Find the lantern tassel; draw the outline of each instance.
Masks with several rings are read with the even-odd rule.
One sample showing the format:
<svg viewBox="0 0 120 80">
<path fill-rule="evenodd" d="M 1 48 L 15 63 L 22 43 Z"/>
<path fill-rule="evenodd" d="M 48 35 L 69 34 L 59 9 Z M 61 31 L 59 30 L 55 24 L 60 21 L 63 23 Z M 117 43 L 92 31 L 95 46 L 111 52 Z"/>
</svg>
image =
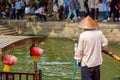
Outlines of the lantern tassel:
<svg viewBox="0 0 120 80">
<path fill-rule="evenodd" d="M 10 66 L 9 65 L 5 65 L 3 69 L 4 72 L 9 72 L 10 70 Z"/>
<path fill-rule="evenodd" d="M 38 60 L 38 56 L 32 56 L 32 60 L 33 62 L 37 62 Z"/>
</svg>

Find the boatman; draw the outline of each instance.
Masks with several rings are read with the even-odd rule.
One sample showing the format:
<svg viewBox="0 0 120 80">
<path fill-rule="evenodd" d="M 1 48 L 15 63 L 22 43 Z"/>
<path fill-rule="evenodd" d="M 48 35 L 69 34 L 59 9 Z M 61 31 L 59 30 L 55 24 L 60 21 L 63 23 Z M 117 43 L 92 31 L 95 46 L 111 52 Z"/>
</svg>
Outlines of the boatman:
<svg viewBox="0 0 120 80">
<path fill-rule="evenodd" d="M 80 34 L 78 44 L 77 57 L 77 61 L 79 65 L 81 62 L 81 72 L 82 80 L 100 80 L 100 65 L 101 65 L 103 60 L 102 57 L 102 51 L 101 53 L 102 49 L 103 49 L 107 48 L 108 44 L 108 41 L 103 34 L 102 31 L 99 30 L 99 28 L 98 23 L 91 18 L 91 17 L 88 16 L 82 20 L 81 21 L 80 23 L 79 21 L 78 27 L 82 28 L 84 31 Z"/>
</svg>

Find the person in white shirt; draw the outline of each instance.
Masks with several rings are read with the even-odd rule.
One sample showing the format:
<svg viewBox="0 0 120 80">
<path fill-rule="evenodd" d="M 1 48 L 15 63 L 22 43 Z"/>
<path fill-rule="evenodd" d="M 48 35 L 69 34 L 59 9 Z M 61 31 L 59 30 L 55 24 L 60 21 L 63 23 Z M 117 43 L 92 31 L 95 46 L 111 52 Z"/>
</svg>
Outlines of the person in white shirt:
<svg viewBox="0 0 120 80">
<path fill-rule="evenodd" d="M 46 15 L 47 15 L 45 11 L 45 6 L 42 6 L 36 10 L 35 13 L 36 15 L 40 17 L 40 21 L 42 21 L 42 16 L 44 19 L 44 21 L 48 21 L 46 19 Z"/>
<path fill-rule="evenodd" d="M 25 10 L 25 14 L 30 14 L 30 6 L 28 5 L 26 5 Z"/>
<path fill-rule="evenodd" d="M 101 53 L 102 49 L 103 49 L 107 48 L 108 44 L 108 41 L 103 34 L 102 31 L 99 30 L 98 27 L 99 29 L 98 23 L 91 18 L 91 17 L 88 16 L 82 20 L 81 21 L 80 23 L 79 21 L 78 27 L 82 28 L 84 31 L 80 34 L 78 43 L 77 58 L 76 57 L 77 61 L 77 62 L 81 63 L 81 70 L 82 80 L 100 80 L 100 65 L 101 65 L 103 60 L 102 57 L 102 51 Z"/>
</svg>

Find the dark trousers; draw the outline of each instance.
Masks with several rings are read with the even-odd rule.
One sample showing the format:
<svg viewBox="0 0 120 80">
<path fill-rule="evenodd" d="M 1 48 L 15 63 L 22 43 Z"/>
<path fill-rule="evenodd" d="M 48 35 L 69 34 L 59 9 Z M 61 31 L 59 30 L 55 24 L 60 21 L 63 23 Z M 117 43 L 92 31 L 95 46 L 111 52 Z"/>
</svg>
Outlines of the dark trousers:
<svg viewBox="0 0 120 80">
<path fill-rule="evenodd" d="M 12 13 L 10 16 L 11 19 L 15 19 L 16 17 L 15 13 Z"/>
<path fill-rule="evenodd" d="M 92 19 L 95 19 L 95 9 L 93 8 L 91 8 L 90 17 L 91 15 Z"/>
<path fill-rule="evenodd" d="M 23 14 L 22 9 L 17 9 L 17 13 L 15 14 L 18 16 L 16 16 L 19 21 L 20 18 L 23 19 L 22 14 L 22 12 Z"/>
<path fill-rule="evenodd" d="M 95 19 L 98 20 L 99 12 L 99 8 L 96 8 L 95 11 Z"/>
<path fill-rule="evenodd" d="M 39 16 L 41 22 L 43 17 L 45 22 L 46 20 L 47 22 L 46 18 L 46 17 L 47 16 L 43 15 L 36 13 L 37 16 Z"/>
<path fill-rule="evenodd" d="M 82 80 L 100 80 L 100 66 L 90 67 L 90 68 L 86 66 L 81 68 Z"/>
</svg>

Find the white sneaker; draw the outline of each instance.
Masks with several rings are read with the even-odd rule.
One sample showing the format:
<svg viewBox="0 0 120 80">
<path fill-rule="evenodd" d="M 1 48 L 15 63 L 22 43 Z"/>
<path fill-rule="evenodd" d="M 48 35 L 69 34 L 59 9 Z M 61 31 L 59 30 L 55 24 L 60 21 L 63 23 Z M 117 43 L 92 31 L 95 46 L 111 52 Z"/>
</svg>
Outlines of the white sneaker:
<svg viewBox="0 0 120 80">
<path fill-rule="evenodd" d="M 107 20 L 103 20 L 103 22 L 109 22 Z"/>
<path fill-rule="evenodd" d="M 112 19 L 110 18 L 108 18 L 108 21 Z"/>
<path fill-rule="evenodd" d="M 75 21 L 71 20 L 72 23 Z"/>
</svg>

